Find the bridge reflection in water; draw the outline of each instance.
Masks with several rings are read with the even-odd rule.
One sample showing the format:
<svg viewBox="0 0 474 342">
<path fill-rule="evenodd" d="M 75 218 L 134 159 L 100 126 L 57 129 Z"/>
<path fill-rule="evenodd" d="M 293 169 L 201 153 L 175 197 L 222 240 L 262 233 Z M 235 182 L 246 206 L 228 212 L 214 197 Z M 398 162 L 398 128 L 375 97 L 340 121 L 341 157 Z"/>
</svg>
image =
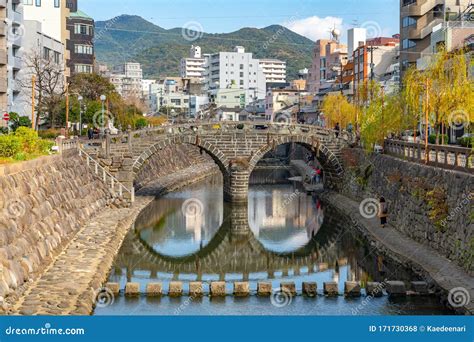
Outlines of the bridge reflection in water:
<svg viewBox="0 0 474 342">
<path fill-rule="evenodd" d="M 145 210 L 136 222 L 135 229 L 129 233 L 115 262 L 111 280 L 123 282 L 140 279 L 159 281 L 181 280 L 186 281 L 237 280 L 241 279 L 250 281 L 280 279 L 288 280 L 320 274 L 324 274 L 324 280 L 381 280 L 386 270 L 381 270 L 375 256 L 365 257 L 369 252 L 367 248 L 361 248 L 360 240 L 347 226 L 331 208 L 324 208 L 320 201 L 289 185 L 257 186 L 250 187 L 248 207 L 224 203 L 218 179 L 209 182 L 184 191 L 171 194 L 156 201 Z"/>
</svg>

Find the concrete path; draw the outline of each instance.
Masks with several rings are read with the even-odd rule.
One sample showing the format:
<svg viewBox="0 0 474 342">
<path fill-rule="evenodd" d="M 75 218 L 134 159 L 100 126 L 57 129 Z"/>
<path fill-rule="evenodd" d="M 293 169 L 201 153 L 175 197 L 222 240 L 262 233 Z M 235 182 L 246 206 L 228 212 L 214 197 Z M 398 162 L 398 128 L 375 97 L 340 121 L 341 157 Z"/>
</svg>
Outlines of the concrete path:
<svg viewBox="0 0 474 342">
<path fill-rule="evenodd" d="M 142 191 L 131 208 L 112 209 L 106 208 L 89 223 L 81 229 L 70 242 L 37 279 L 30 284 L 23 295 L 7 313 L 25 315 L 88 315 L 92 313 L 98 291 L 106 281 L 116 255 L 121 246 L 124 238 L 138 215 L 155 197 L 202 179 L 219 170 L 213 162 L 191 167 L 161 178 Z"/>
<path fill-rule="evenodd" d="M 429 247 L 422 245 L 403 235 L 394 228 L 389 226 L 383 229 L 379 226 L 379 218 L 369 219 L 362 217 L 359 211 L 359 203 L 337 193 L 330 193 L 323 195 L 332 205 L 348 215 L 358 224 L 360 228 L 367 231 L 373 239 L 383 244 L 385 247 L 405 261 L 416 265 L 420 268 L 425 270 L 433 280 L 442 288 L 448 292 L 455 288 L 461 287 L 467 290 L 470 296 L 470 302 L 463 308 L 471 314 L 474 314 L 474 278 L 470 276 L 461 268 Z"/>
</svg>

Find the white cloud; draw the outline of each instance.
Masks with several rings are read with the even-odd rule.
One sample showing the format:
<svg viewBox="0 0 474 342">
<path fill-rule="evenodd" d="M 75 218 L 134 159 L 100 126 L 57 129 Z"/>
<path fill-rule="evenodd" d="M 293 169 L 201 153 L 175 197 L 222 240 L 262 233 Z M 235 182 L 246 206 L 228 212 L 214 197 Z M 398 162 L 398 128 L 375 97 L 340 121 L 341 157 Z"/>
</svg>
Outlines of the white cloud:
<svg viewBox="0 0 474 342">
<path fill-rule="evenodd" d="M 288 21 L 283 23 L 282 25 L 293 31 L 314 41 L 321 39 L 329 39 L 330 35 L 329 31 L 334 27 L 339 28 L 344 35 L 343 19 L 338 17 L 326 16 L 328 17 L 321 18 L 317 16 L 313 16 L 311 17 Z"/>
</svg>

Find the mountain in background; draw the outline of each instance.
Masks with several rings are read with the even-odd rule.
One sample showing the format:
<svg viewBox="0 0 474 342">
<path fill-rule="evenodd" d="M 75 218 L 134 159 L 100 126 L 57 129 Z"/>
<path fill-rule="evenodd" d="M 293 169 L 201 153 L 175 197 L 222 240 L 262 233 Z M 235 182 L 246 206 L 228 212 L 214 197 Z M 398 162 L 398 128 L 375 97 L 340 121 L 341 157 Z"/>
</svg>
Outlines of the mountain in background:
<svg viewBox="0 0 474 342">
<path fill-rule="evenodd" d="M 179 68 L 180 58 L 188 57 L 190 45 L 199 45 L 204 53 L 212 53 L 222 51 L 232 51 L 235 45 L 245 46 L 246 52 L 252 52 L 255 58 L 276 58 L 287 62 L 287 80 L 297 78 L 298 70 L 311 67 L 311 59 L 314 42 L 280 25 L 273 25 L 262 29 L 250 28 L 243 28 L 232 33 L 216 34 L 211 34 L 188 31 L 189 35 L 195 35 L 198 39 L 191 41 L 184 39 L 182 28 L 165 29 L 153 24 L 138 16 L 122 15 L 107 21 L 96 21 L 95 44 L 95 51 L 97 60 L 110 66 L 130 61 L 140 62 L 144 72 L 144 77 L 153 79 L 165 76 L 179 76 Z"/>
</svg>

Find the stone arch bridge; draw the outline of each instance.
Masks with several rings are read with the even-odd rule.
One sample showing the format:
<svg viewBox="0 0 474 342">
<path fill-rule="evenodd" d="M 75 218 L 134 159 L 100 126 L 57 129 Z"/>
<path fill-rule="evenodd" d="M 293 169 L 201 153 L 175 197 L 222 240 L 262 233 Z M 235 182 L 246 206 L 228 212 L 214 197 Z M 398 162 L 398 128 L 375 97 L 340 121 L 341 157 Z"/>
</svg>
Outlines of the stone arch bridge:
<svg viewBox="0 0 474 342">
<path fill-rule="evenodd" d="M 99 162 L 127 188 L 132 189 L 134 185 L 134 181 L 148 160 L 157 152 L 168 146 L 179 144 L 190 144 L 196 146 L 211 156 L 222 172 L 224 181 L 224 197 L 227 202 L 246 202 L 250 175 L 263 156 L 281 144 L 293 143 L 302 145 L 312 152 L 323 168 L 326 186 L 337 187 L 339 179 L 343 173 L 343 168 L 341 160 L 341 149 L 353 141 L 353 135 L 343 131 L 337 138 L 335 131 L 315 126 L 279 123 L 233 122 L 223 122 L 205 123 L 193 123 L 181 125 L 165 126 L 121 134 L 116 136 L 106 135 L 105 153 L 99 154 Z"/>
</svg>

